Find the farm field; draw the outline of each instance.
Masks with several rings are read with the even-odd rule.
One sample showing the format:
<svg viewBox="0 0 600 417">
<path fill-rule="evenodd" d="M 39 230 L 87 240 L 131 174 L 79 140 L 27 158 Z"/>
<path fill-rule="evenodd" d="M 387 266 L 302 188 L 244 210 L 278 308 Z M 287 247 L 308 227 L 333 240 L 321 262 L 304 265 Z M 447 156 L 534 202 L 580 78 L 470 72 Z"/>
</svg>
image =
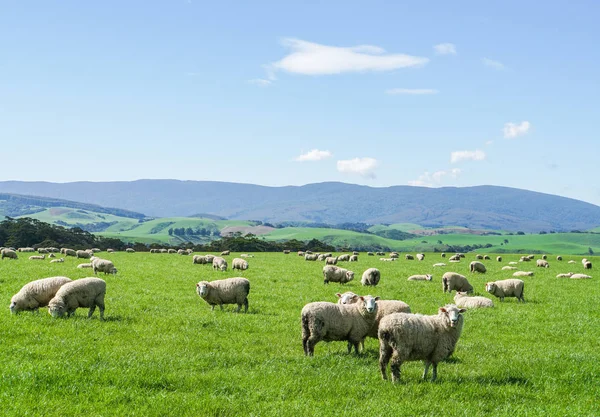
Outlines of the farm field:
<svg viewBox="0 0 600 417">
<path fill-rule="evenodd" d="M 359 262 L 343 264 L 357 273 L 354 282 L 323 285 L 321 262 L 308 262 L 294 254 L 256 253 L 247 272 L 217 272 L 207 265 L 193 265 L 190 256 L 141 253 L 101 253 L 101 257 L 113 260 L 120 273 L 115 276 L 102 276 L 107 282 L 105 322 L 98 320 L 98 311 L 87 321 L 87 309 L 81 309 L 70 319 L 53 319 L 44 307 L 39 314 L 25 312 L 11 316 L 8 307 L 11 297 L 27 282 L 44 277 L 63 275 L 74 279 L 92 275 L 90 271 L 75 268 L 80 261 L 69 257 L 61 264 L 27 260 L 27 256 L 0 262 L 0 298 L 6 307 L 0 314 L 0 355 L 2 362 L 0 385 L 0 407 L 3 416 L 69 416 L 92 415 L 162 416 L 381 415 L 464 416 L 502 415 L 555 416 L 599 416 L 600 353 L 598 349 L 600 289 L 595 271 L 589 280 L 555 279 L 557 272 L 584 272 L 578 256 L 564 256 L 562 263 L 549 259 L 551 269 L 535 268 L 535 262 L 518 265 L 535 272 L 535 277 L 525 277 L 525 304 L 494 299 L 494 309 L 466 311 L 464 329 L 453 357 L 438 366 L 438 382 L 421 382 L 422 362 L 404 363 L 399 385 L 381 380 L 378 368 L 378 342 L 367 338 L 362 354 L 346 354 L 346 342 L 317 343 L 314 358 L 303 356 L 299 313 L 306 302 L 336 300 L 335 292 L 351 291 L 406 301 L 415 313 L 434 314 L 440 306 L 452 302 L 452 295 L 442 293 L 440 275 L 450 270 L 465 274 L 481 296 L 487 281 L 509 278 L 512 272 L 499 269 L 520 256 L 503 254 L 504 262 L 485 261 L 489 271 L 486 275 L 468 274 L 468 263 L 475 257 L 471 253 L 460 263 L 434 269 L 431 264 L 442 261 L 439 254 L 427 253 L 424 261 L 380 262 L 377 257 L 359 256 Z M 195 292 L 195 282 L 243 275 L 251 281 L 248 314 L 234 314 L 234 305 L 213 311 Z M 377 288 L 361 287 L 360 276 L 367 267 L 379 267 L 383 278 Z M 407 276 L 417 273 L 433 273 L 433 282 L 407 282 Z M 600 259 L 588 256 L 596 268 Z M 226 257 L 230 263 L 237 253 Z"/>
</svg>

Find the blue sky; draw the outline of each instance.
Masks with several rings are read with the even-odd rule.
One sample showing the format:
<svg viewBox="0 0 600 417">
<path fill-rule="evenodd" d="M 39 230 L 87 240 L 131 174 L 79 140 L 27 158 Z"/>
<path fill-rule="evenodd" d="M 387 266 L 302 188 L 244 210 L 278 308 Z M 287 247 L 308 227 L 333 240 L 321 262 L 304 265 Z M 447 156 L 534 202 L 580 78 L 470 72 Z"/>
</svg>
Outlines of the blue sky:
<svg viewBox="0 0 600 417">
<path fill-rule="evenodd" d="M 0 180 L 104 181 L 164 178 L 231 181 L 271 185 L 297 185 L 330 180 L 378 186 L 403 185 L 440 186 L 503 185 L 573 197 L 600 205 L 597 122 L 600 111 L 599 1 L 535 1 L 385 2 L 255 2 L 147 1 L 49 1 L 5 0 L 0 2 L 0 137 L 4 147 Z"/>
</svg>

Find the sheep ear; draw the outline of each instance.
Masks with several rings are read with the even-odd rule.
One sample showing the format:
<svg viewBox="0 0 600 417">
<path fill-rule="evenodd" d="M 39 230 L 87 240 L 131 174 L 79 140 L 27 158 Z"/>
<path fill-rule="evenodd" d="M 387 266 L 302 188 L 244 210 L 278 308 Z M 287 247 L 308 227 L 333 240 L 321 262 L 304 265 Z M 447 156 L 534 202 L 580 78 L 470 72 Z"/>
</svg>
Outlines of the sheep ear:
<svg viewBox="0 0 600 417">
<path fill-rule="evenodd" d="M 363 296 L 359 296 L 359 299 L 362 301 L 364 301 L 364 297 Z"/>
<path fill-rule="evenodd" d="M 465 313 L 467 310 L 463 308 L 461 308 L 460 310 L 459 308 L 459 313 Z"/>
<path fill-rule="evenodd" d="M 447 313 L 447 311 L 444 307 L 440 307 L 439 310 L 439 312 Z"/>
<path fill-rule="evenodd" d="M 339 298 L 341 298 L 342 294 L 340 293 L 336 293 L 336 296 Z"/>
<path fill-rule="evenodd" d="M 376 302 L 377 301 L 380 300 L 380 297 L 378 296 L 374 298 Z"/>
<path fill-rule="evenodd" d="M 199 287 L 199 283 L 196 283 L 196 287 Z"/>
</svg>

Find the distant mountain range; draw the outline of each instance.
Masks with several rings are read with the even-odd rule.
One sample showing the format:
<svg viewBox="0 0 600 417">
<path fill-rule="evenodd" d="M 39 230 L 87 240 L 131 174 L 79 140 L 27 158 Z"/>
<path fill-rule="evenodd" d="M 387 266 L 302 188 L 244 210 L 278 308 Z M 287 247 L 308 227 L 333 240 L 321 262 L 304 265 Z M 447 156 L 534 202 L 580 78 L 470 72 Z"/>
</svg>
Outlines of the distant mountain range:
<svg viewBox="0 0 600 417">
<path fill-rule="evenodd" d="M 0 192 L 40 196 L 120 208 L 156 217 L 189 216 L 195 213 L 204 213 L 230 219 L 259 220 L 273 223 L 287 221 L 304 221 L 334 224 L 349 222 L 361 222 L 373 224 L 398 223 L 415 223 L 428 227 L 461 226 L 476 229 L 487 229 L 531 232 L 554 230 L 558 231 L 587 230 L 600 225 L 600 207 L 574 199 L 513 188 L 493 186 L 426 188 L 422 187 L 400 186 L 380 188 L 333 182 L 312 184 L 301 186 L 270 187 L 247 184 L 205 181 L 151 180 L 139 180 L 128 182 L 83 182 L 61 183 L 8 181 L 0 183 Z"/>
</svg>

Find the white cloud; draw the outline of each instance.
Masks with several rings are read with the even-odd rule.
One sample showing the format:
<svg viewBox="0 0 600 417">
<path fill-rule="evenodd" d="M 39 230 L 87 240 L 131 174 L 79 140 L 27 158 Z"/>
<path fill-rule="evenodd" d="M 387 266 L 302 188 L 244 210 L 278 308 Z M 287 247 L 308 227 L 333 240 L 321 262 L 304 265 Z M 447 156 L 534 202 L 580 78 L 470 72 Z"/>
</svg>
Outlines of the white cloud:
<svg viewBox="0 0 600 417">
<path fill-rule="evenodd" d="M 431 187 L 437 186 L 441 185 L 445 178 L 450 177 L 448 178 L 456 179 L 462 172 L 462 170 L 458 168 L 454 168 L 449 170 L 442 170 L 431 173 L 427 171 L 423 174 L 419 176 L 417 180 L 408 181 L 408 185 L 414 186 Z"/>
<path fill-rule="evenodd" d="M 488 146 L 492 145 L 494 142 L 493 140 L 489 140 L 485 142 L 485 145 Z"/>
<path fill-rule="evenodd" d="M 358 174 L 364 177 L 374 179 L 375 175 L 374 171 L 378 165 L 378 161 L 373 158 L 365 157 L 363 158 L 356 158 L 349 160 L 341 160 L 337 161 L 337 170 L 342 173 Z"/>
<path fill-rule="evenodd" d="M 484 160 L 486 157 L 486 153 L 480 150 L 476 150 L 474 151 L 457 151 L 451 152 L 451 163 L 456 163 L 469 160 L 478 161 Z"/>
<path fill-rule="evenodd" d="M 270 64 L 271 71 L 281 70 L 292 73 L 308 75 L 325 75 L 345 73 L 349 72 L 388 71 L 408 67 L 415 67 L 424 65 L 430 60 L 426 58 L 402 54 L 386 54 L 384 49 L 370 45 L 362 45 L 351 47 L 340 47 L 324 45 L 291 38 L 282 39 L 282 44 L 291 50 L 289 54 L 277 62 Z"/>
<path fill-rule="evenodd" d="M 316 149 L 314 149 L 310 151 L 299 156 L 295 158 L 295 160 L 300 162 L 309 161 L 317 161 L 321 160 L 326 159 L 332 156 L 332 153 L 329 151 L 323 151 Z"/>
<path fill-rule="evenodd" d="M 504 138 L 510 139 L 527 134 L 531 127 L 530 122 L 524 121 L 519 124 L 513 123 L 511 122 L 505 123 L 503 130 Z"/>
<path fill-rule="evenodd" d="M 455 45 L 451 43 L 443 43 L 434 46 L 435 53 L 439 55 L 455 55 L 457 54 Z"/>
<path fill-rule="evenodd" d="M 272 81 L 265 79 L 250 79 L 252 80 L 248 80 L 248 83 L 259 86 L 264 87 L 266 87 L 272 84 Z"/>
<path fill-rule="evenodd" d="M 482 61 L 482 63 L 486 66 L 493 68 L 497 70 L 502 70 L 506 69 L 505 65 L 498 61 L 493 60 L 488 58 L 483 58 Z"/>
<path fill-rule="evenodd" d="M 399 88 L 396 88 L 392 89 L 386 90 L 386 94 L 393 95 L 407 94 L 408 95 L 420 95 L 437 94 L 439 90 L 433 89 L 411 89 Z"/>
</svg>

